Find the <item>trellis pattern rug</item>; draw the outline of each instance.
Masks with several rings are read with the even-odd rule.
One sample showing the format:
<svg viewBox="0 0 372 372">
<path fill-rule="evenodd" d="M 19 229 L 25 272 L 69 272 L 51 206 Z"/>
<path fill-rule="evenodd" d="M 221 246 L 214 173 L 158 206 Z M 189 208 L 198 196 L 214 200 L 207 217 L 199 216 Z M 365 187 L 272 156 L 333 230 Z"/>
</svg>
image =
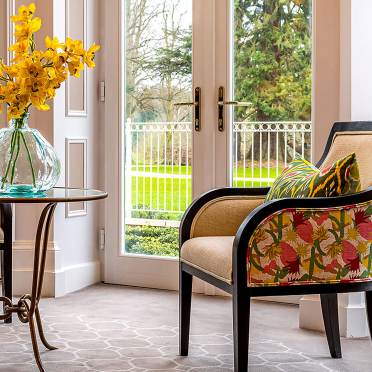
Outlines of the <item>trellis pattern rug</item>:
<svg viewBox="0 0 372 372">
<path fill-rule="evenodd" d="M 177 295 L 171 292 L 167 292 L 105 286 L 100 285 L 60 299 L 47 299 L 43 301 L 43 310 L 47 339 L 60 349 L 46 352 L 41 344 L 43 362 L 48 372 L 58 371 L 63 372 L 98 371 L 106 372 L 117 371 L 147 372 L 152 371 L 203 371 L 224 372 L 232 371 L 232 346 L 230 300 L 199 296 L 194 300 L 190 353 L 189 357 L 178 357 Z M 270 324 L 267 324 L 265 332 L 260 332 L 254 327 L 251 335 L 249 362 L 250 372 L 265 371 L 318 371 L 370 371 L 354 364 L 353 370 L 349 361 L 334 361 L 330 358 L 325 342 L 321 351 L 312 354 L 281 341 L 276 335 L 270 337 Z M 13 372 L 24 372 L 37 371 L 34 363 L 27 325 L 21 324 L 15 317 L 13 325 L 0 324 L 0 371 Z M 291 316 L 296 311 L 293 307 L 286 305 Z M 314 335 L 310 334 L 309 345 L 314 341 Z M 259 307 L 271 306 L 260 303 Z M 273 305 L 274 311 L 279 305 Z"/>
</svg>

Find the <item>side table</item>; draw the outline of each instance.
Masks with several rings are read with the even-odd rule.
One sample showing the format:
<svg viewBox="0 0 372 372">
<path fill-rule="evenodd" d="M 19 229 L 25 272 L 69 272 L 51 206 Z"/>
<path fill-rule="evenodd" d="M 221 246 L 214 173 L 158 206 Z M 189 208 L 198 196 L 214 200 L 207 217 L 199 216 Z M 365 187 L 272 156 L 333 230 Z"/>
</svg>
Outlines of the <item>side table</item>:
<svg viewBox="0 0 372 372">
<path fill-rule="evenodd" d="M 0 302 L 4 303 L 4 313 L 0 316 L 0 320 L 5 320 L 10 318 L 12 313 L 16 313 L 22 323 L 28 323 L 29 325 L 35 359 L 40 371 L 46 371 L 43 367 L 38 346 L 35 323 L 35 320 L 40 339 L 45 347 L 50 350 L 55 350 L 56 348 L 49 344 L 46 339 L 43 330 L 39 307 L 43 284 L 49 233 L 52 219 L 57 203 L 79 202 L 103 199 L 107 197 L 107 193 L 98 190 L 65 188 L 54 188 L 46 192 L 32 195 L 28 194 L 10 195 L 0 193 L 0 204 L 7 204 L 13 203 L 22 204 L 47 204 L 42 211 L 38 224 L 35 241 L 34 262 L 31 294 L 24 294 L 15 305 L 9 297 L 0 297 Z M 6 217 L 11 218 L 11 214 L 6 214 Z"/>
</svg>

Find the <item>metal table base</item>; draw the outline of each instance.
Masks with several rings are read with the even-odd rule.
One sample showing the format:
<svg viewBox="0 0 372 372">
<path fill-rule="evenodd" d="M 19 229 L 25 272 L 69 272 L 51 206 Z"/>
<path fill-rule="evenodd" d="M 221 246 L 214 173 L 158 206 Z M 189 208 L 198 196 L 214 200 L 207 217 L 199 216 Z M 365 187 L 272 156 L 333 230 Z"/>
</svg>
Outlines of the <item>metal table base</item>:
<svg viewBox="0 0 372 372">
<path fill-rule="evenodd" d="M 31 294 L 26 294 L 22 296 L 16 304 L 12 303 L 11 299 L 7 297 L 0 297 L 0 302 L 4 303 L 4 314 L 0 316 L 0 320 L 5 320 L 10 318 L 14 312 L 16 313 L 21 322 L 29 324 L 30 332 L 35 359 L 40 371 L 44 372 L 45 370 L 42 364 L 38 344 L 35 324 L 35 320 L 40 339 L 44 346 L 50 350 L 58 349 L 50 344 L 46 341 L 39 309 L 39 304 L 43 285 L 49 234 L 52 219 L 57 203 L 49 203 L 42 211 L 39 221 L 36 235 L 34 257 L 33 272 L 32 287 Z M 3 218 L 13 218 L 7 215 Z"/>
</svg>

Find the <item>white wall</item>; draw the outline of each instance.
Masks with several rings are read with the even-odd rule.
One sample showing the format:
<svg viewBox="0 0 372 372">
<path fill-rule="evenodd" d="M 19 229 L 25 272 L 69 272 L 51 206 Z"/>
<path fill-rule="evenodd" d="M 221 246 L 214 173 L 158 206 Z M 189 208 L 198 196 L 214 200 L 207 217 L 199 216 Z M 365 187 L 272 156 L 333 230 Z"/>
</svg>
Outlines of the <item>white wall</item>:
<svg viewBox="0 0 372 372">
<path fill-rule="evenodd" d="M 316 51 L 321 58 L 316 64 L 321 64 L 322 71 L 315 70 L 316 82 L 314 108 L 314 131 L 313 135 L 314 147 L 314 159 L 319 159 L 333 122 L 339 120 L 372 120 L 372 73 L 371 69 L 372 55 L 372 24 L 369 17 L 372 12 L 372 0 L 315 0 L 317 8 L 316 17 Z M 366 319 L 364 295 L 360 293 L 339 295 L 339 314 L 341 335 L 348 337 L 363 337 L 369 335 Z M 324 330 L 321 314 L 319 296 L 306 296 L 300 302 L 300 327 L 308 329 Z"/>
<path fill-rule="evenodd" d="M 99 70 L 88 70 L 87 75 L 87 87 L 86 91 L 87 99 L 86 116 L 66 117 L 66 83 L 54 101 L 54 146 L 60 156 L 63 170 L 59 184 L 63 186 L 66 182 L 65 143 L 65 138 L 87 138 L 87 188 L 99 188 L 99 160 L 100 156 L 98 147 L 99 139 L 99 128 L 101 124 L 99 113 L 98 93 L 97 89 L 99 76 Z M 56 210 L 56 220 L 54 234 L 54 238 L 59 247 L 63 247 L 61 267 L 67 270 L 82 274 L 82 269 L 88 276 L 87 280 L 82 281 L 81 285 L 89 284 L 100 280 L 99 270 L 98 231 L 99 202 L 87 203 L 87 216 L 65 218 L 65 210 L 64 206 Z M 86 45 L 99 41 L 99 23 L 98 0 L 90 0 L 85 2 L 86 12 Z M 69 15 L 65 13 L 65 1 L 54 0 L 54 35 L 59 36 L 62 40 L 66 38 L 65 29 L 66 19 Z M 73 284 L 66 284 L 66 291 L 77 289 Z M 97 54 L 96 64 L 100 66 L 100 53 Z M 72 87 L 68 94 L 74 94 Z M 82 7 L 84 7 L 84 1 L 80 0 Z M 66 280 L 68 281 L 68 274 Z"/>
<path fill-rule="evenodd" d="M 340 63 L 340 0 L 313 0 L 313 69 L 314 73 L 313 86 L 312 112 L 313 134 L 313 158 L 316 163 L 319 160 L 323 151 L 328 136 L 329 130 L 334 121 L 338 120 L 339 115 Z"/>
<path fill-rule="evenodd" d="M 61 204 L 57 208 L 50 238 L 44 295 L 59 296 L 100 281 L 100 266 L 98 245 L 99 215 L 103 207 L 102 202 L 92 202 L 87 204 L 87 214 L 76 217 L 66 217 L 65 206 Z M 100 107 L 97 90 L 100 73 L 100 56 L 98 53 L 96 61 L 98 68 L 87 73 L 87 84 L 84 94 L 86 98 L 86 114 L 78 116 L 66 116 L 66 83 L 58 91 L 50 112 L 32 112 L 30 125 L 40 130 L 45 137 L 54 145 L 62 164 L 62 173 L 58 185 L 63 187 L 66 183 L 65 171 L 66 138 L 86 139 L 87 155 L 85 165 L 87 188 L 99 188 L 102 184 L 100 177 L 102 164 L 100 160 L 100 137 L 102 122 L 100 118 Z M 14 249 L 14 293 L 19 294 L 29 290 L 31 274 L 34 236 L 41 208 L 37 206 L 22 206 L 16 208 L 16 223 Z M 66 0 L 36 0 L 37 14 L 42 18 L 43 26 L 36 39 L 39 47 L 44 49 L 44 39 L 46 35 L 54 35 L 65 39 L 66 19 Z M 73 5 L 81 8 L 85 7 L 86 15 L 86 33 L 77 36 L 82 40 L 85 36 L 87 46 L 94 42 L 100 43 L 100 0 L 74 0 Z M 33 2 L 29 0 L 0 0 L 0 56 L 5 54 L 6 34 L 6 9 Z M 74 82 L 69 91 L 70 96 L 82 97 L 80 92 L 83 86 L 81 82 Z M 69 29 L 78 32 L 81 19 L 72 19 Z M 82 164 L 79 158 L 76 164 Z M 70 18 L 75 15 L 70 11 Z M 5 124 L 5 117 L 0 120 Z M 74 168 L 74 161 L 69 165 Z"/>
<path fill-rule="evenodd" d="M 6 24 L 7 26 L 6 19 L 6 1 L 2 0 L 0 2 L 0 56 L 5 56 L 6 54 L 6 49 L 7 45 L 6 40 Z M 1 114 L 0 115 L 0 128 L 5 126 L 6 122 L 5 115 L 5 113 Z"/>
</svg>

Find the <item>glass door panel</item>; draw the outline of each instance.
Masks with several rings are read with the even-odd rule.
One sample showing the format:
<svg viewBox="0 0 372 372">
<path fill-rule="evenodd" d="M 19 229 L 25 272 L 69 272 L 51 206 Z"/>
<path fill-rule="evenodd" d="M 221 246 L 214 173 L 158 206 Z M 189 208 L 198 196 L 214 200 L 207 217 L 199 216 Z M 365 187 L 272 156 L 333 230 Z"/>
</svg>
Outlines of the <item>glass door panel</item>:
<svg viewBox="0 0 372 372">
<path fill-rule="evenodd" d="M 231 24 L 233 30 L 232 75 L 232 88 L 234 99 L 245 102 L 250 106 L 232 108 L 232 182 L 234 187 L 256 187 L 269 186 L 285 166 L 297 156 L 311 160 L 311 35 L 311 0 L 290 0 L 278 2 L 277 0 L 234 0 L 233 5 L 233 20 Z"/>
<path fill-rule="evenodd" d="M 169 289 L 177 289 L 178 265 L 178 227 L 182 214 L 194 198 L 215 187 L 235 186 L 239 187 L 268 186 L 288 162 L 298 155 L 311 159 L 311 0 L 161 0 L 120 0 L 122 5 L 122 72 L 124 76 L 121 135 L 124 139 L 119 151 L 123 160 L 120 164 L 124 172 L 119 190 L 121 202 L 110 204 L 115 227 L 108 236 L 111 243 L 106 255 L 106 282 Z M 194 106 L 196 88 L 200 88 L 201 106 Z M 199 107 L 200 128 L 195 127 L 196 107 Z M 221 100 L 219 86 L 223 88 L 224 96 Z M 113 230 L 122 232 L 116 236 Z M 181 102 L 189 105 L 174 105 Z"/>
<path fill-rule="evenodd" d="M 192 102 L 192 1 L 170 0 L 125 0 L 125 124 L 125 252 L 129 254 L 140 254 L 160 256 L 178 256 L 178 225 L 183 213 L 192 199 L 192 109 L 188 106 L 174 106 L 175 102 L 185 101 Z"/>
</svg>

